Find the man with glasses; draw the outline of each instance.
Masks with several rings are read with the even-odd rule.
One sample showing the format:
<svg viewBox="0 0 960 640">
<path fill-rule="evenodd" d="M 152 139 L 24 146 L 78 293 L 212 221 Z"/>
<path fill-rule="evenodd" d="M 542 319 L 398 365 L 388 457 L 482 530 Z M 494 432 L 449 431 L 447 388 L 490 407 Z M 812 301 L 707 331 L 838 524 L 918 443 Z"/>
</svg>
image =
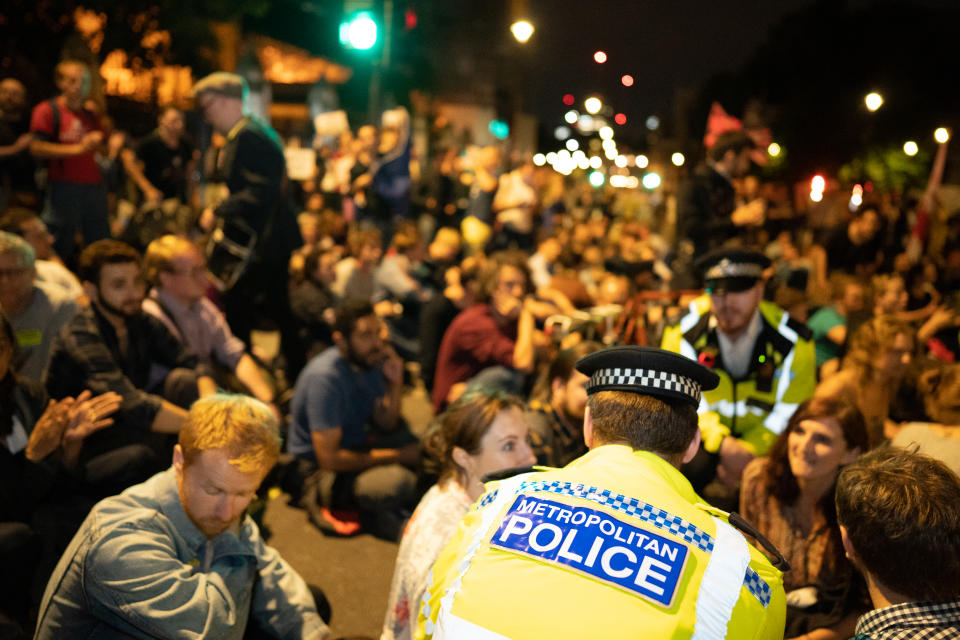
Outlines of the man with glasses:
<svg viewBox="0 0 960 640">
<path fill-rule="evenodd" d="M 33 248 L 22 238 L 13 234 L 0 231 L 0 306 L 13 326 L 21 358 L 13 365 L 18 374 L 40 384 L 49 362 L 53 339 L 77 312 L 77 304 L 72 297 L 55 287 L 35 283 L 35 256 Z"/>
<path fill-rule="evenodd" d="M 403 363 L 385 341 L 386 328 L 367 301 L 346 302 L 337 308 L 333 336 L 335 345 L 311 359 L 297 380 L 292 401 L 288 451 L 298 458 L 297 475 L 309 481 L 317 493 L 313 499 L 327 509 L 357 509 L 373 534 L 389 540 L 398 540 L 403 522 L 415 503 L 416 476 L 410 468 L 417 464 L 419 445 L 399 415 L 403 380 Z"/>
<path fill-rule="evenodd" d="M 210 285 L 204 257 L 193 243 L 179 236 L 165 235 L 151 242 L 147 249 L 144 262 L 146 279 L 152 288 L 142 305 L 143 311 L 159 319 L 175 336 L 204 362 L 212 366 L 215 378 L 222 387 L 247 393 L 272 406 L 274 402 L 273 388 L 253 359 L 246 351 L 244 343 L 232 333 L 224 315 L 205 295 Z"/>
</svg>

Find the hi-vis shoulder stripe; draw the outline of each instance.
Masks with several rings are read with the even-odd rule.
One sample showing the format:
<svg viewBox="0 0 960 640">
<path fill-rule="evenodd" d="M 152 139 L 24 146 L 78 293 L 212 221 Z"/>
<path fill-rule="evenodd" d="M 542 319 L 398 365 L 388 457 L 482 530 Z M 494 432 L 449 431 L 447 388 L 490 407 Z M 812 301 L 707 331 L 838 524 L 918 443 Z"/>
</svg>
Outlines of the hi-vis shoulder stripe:
<svg viewBox="0 0 960 640">
<path fill-rule="evenodd" d="M 699 403 L 701 395 L 701 385 L 693 379 L 678 374 L 664 371 L 633 368 L 603 368 L 595 371 L 592 375 L 587 386 L 588 390 L 594 389 L 598 387 L 617 386 L 633 386 L 643 388 L 674 391 L 689 396 Z"/>
<path fill-rule="evenodd" d="M 713 553 L 715 542 L 712 536 L 679 517 L 637 499 L 613 492 L 607 489 L 600 489 L 582 484 L 557 481 L 525 481 L 516 486 L 515 493 L 525 493 L 546 492 L 580 498 L 599 504 L 640 520 L 678 536 L 709 553 Z M 773 589 L 748 565 L 744 578 L 744 586 L 765 608 L 770 604 Z M 497 499 L 499 490 L 486 493 L 477 504 L 477 509 L 482 509 Z"/>
</svg>

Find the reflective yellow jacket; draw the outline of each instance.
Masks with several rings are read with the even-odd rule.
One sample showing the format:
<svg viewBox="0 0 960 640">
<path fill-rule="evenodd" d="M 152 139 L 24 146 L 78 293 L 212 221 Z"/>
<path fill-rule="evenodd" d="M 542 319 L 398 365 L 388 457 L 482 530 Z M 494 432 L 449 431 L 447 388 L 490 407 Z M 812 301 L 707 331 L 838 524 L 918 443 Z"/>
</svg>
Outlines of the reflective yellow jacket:
<svg viewBox="0 0 960 640">
<path fill-rule="evenodd" d="M 602 637 L 615 640 L 640 638 L 765 640 L 783 638 L 785 603 L 781 573 L 728 522 L 725 513 L 705 505 L 679 471 L 656 455 L 620 445 L 604 445 L 593 450 L 561 469 L 529 473 L 487 485 L 487 492 L 466 516 L 458 531 L 434 565 L 423 600 L 415 637 L 440 639 L 554 639 Z"/>
<path fill-rule="evenodd" d="M 699 418 L 704 448 L 710 452 L 717 452 L 723 439 L 729 435 L 736 437 L 757 456 L 765 455 L 799 404 L 813 394 L 816 382 L 815 347 L 808 329 L 773 303 L 761 300 L 759 308 L 763 325 L 756 341 L 750 369 L 743 379 L 735 380 L 724 370 L 708 294 L 694 300 L 690 305 L 690 312 L 677 324 L 665 330 L 660 347 L 686 356 L 714 369 L 721 379 L 717 388 L 703 392 L 699 412 Z"/>
</svg>

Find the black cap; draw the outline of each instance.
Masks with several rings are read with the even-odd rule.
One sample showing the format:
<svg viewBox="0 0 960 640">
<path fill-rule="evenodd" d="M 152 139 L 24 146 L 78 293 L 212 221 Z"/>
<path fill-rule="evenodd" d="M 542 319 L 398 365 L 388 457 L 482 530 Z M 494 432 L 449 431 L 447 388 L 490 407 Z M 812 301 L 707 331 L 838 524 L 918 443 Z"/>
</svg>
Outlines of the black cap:
<svg viewBox="0 0 960 640">
<path fill-rule="evenodd" d="M 698 270 L 702 275 L 708 293 L 744 291 L 753 287 L 762 279 L 764 270 L 770 266 L 771 262 L 764 254 L 758 251 L 746 249 L 722 249 L 711 252 L 699 259 L 696 264 Z"/>
<path fill-rule="evenodd" d="M 621 391 L 685 401 L 699 407 L 701 391 L 717 388 L 719 377 L 713 371 L 682 355 L 654 347 L 630 346 L 618 346 L 604 349 L 587 355 L 576 362 L 576 370 L 591 377 L 587 384 L 587 395 L 600 391 Z"/>
</svg>

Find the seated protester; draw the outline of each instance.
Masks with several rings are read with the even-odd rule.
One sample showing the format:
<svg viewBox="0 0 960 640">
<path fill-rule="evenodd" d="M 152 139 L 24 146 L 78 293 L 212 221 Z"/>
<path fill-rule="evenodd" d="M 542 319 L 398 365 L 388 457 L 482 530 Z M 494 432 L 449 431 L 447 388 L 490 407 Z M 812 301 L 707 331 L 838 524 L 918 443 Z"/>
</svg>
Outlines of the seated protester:
<svg viewBox="0 0 960 640">
<path fill-rule="evenodd" d="M 447 404 L 452 389 L 456 393 L 455 385 L 465 382 L 489 367 L 503 367 L 520 376 L 531 373 L 535 363 L 535 327 L 534 306 L 538 304 L 530 294 L 530 284 L 524 255 L 518 252 L 500 252 L 491 256 L 484 268 L 480 284 L 482 302 L 475 304 L 461 312 L 450 325 L 443 338 L 437 360 L 432 399 L 435 413 L 439 413 Z"/>
<path fill-rule="evenodd" d="M 533 283 L 537 289 L 549 287 L 553 276 L 557 261 L 562 253 L 563 248 L 558 238 L 549 235 L 539 243 L 537 250 L 527 261 Z"/>
<path fill-rule="evenodd" d="M 392 312 L 383 315 L 390 329 L 392 343 L 405 360 L 414 360 L 418 351 L 418 337 L 420 313 L 423 305 L 430 297 L 430 292 L 414 277 L 416 268 L 423 258 L 424 248 L 415 224 L 409 221 L 400 221 L 397 225 L 387 253 L 374 271 L 374 293 L 373 300 L 378 306 L 387 301 Z"/>
<path fill-rule="evenodd" d="M 268 404 L 274 403 L 274 388 L 247 351 L 243 342 L 233 335 L 224 315 L 206 296 L 209 284 L 205 260 L 195 245 L 184 238 L 172 235 L 164 235 L 149 244 L 144 261 L 144 268 L 147 280 L 152 288 L 141 306 L 144 312 L 160 320 L 175 337 L 211 368 L 221 387 L 237 392 L 247 393 Z"/>
<path fill-rule="evenodd" d="M 837 515 L 845 552 L 865 577 L 874 609 L 859 618 L 855 628 L 858 640 L 943 639 L 960 637 L 960 483 L 960 479 L 942 463 L 922 454 L 893 448 L 882 448 L 868 454 L 842 471 L 838 479 L 836 495 Z"/>
<path fill-rule="evenodd" d="M 488 473 L 534 464 L 535 459 L 527 442 L 528 428 L 524 419 L 521 400 L 513 396 L 473 392 L 464 395 L 438 418 L 435 428 L 427 437 L 425 446 L 430 464 L 439 471 L 439 480 L 422 498 L 406 527 L 399 547 L 381 640 L 411 639 L 430 569 L 440 552 L 454 534 L 463 516 L 484 491 L 483 480 Z"/>
<path fill-rule="evenodd" d="M 18 374 L 36 383 L 41 382 L 49 364 L 53 339 L 78 311 L 76 300 L 56 287 L 36 284 L 34 280 L 35 272 L 34 250 L 22 237 L 0 231 L 0 277 L 0 292 L 0 305 L 14 329 L 21 359 L 13 364 Z"/>
<path fill-rule="evenodd" d="M 888 315 L 874 318 L 859 328 L 853 336 L 839 371 L 819 384 L 814 392 L 817 397 L 838 398 L 857 406 L 866 420 L 870 448 L 877 446 L 884 440 L 887 423 L 897 412 L 898 399 L 908 366 L 912 361 L 914 349 L 914 331 L 909 325 Z"/>
<path fill-rule="evenodd" d="M 303 277 L 291 279 L 290 298 L 292 315 L 299 326 L 301 344 L 306 346 L 308 360 L 321 351 L 332 345 L 333 310 L 339 300 L 330 288 L 336 277 L 334 267 L 339 259 L 340 253 L 335 249 L 325 250 L 315 247 L 308 251 L 304 257 Z"/>
<path fill-rule="evenodd" d="M 86 388 L 97 394 L 113 390 L 124 398 L 115 418 L 116 424 L 93 435 L 85 441 L 80 462 L 89 480 L 104 484 L 110 479 L 119 489 L 146 478 L 158 460 L 144 443 L 147 432 L 177 433 L 186 415 L 186 409 L 197 397 L 215 391 L 215 382 L 202 373 L 197 356 L 180 343 L 161 322 L 141 310 L 145 287 L 141 274 L 139 253 L 124 243 L 108 239 L 95 242 L 84 249 L 79 260 L 79 274 L 91 305 L 74 316 L 54 342 L 46 384 L 47 391 L 53 399 L 75 396 Z M 149 390 L 150 375 L 155 365 L 171 370 L 167 376 Z M 106 455 L 109 462 L 94 463 Z"/>
<path fill-rule="evenodd" d="M 459 313 L 474 304 L 478 295 L 481 261 L 476 257 L 472 256 L 464 259 L 459 266 L 451 266 L 445 273 L 446 282 L 444 288 L 427 302 L 421 311 L 419 331 L 419 351 L 420 377 L 428 393 L 432 394 L 438 355 L 443 337 L 447 329 Z"/>
<path fill-rule="evenodd" d="M 0 219 L 0 230 L 20 236 L 34 249 L 35 255 L 36 282 L 56 287 L 63 290 L 67 295 L 75 300 L 82 298 L 83 292 L 80 282 L 72 272 L 65 267 L 53 248 L 54 238 L 40 217 L 32 210 L 20 207 L 14 207 L 7 210 Z"/>
<path fill-rule="evenodd" d="M 4 407 L 0 414 L 0 563 L 4 568 L 4 577 L 0 582 L 0 636 L 7 637 L 4 625 L 26 624 L 32 591 L 29 587 L 41 567 L 41 536 L 34 528 L 36 514 L 50 509 L 53 502 L 69 502 L 71 507 L 78 502 L 71 486 L 78 454 L 85 436 L 112 423 L 111 415 L 119 405 L 120 397 L 110 392 L 92 399 L 88 391 L 75 398 L 68 398 L 49 404 L 41 386 L 18 376 L 10 366 L 16 358 L 17 347 L 12 326 L 0 313 L 0 407 Z M 58 510 L 55 517 L 58 522 L 69 521 L 72 509 Z M 55 546 L 56 540 L 44 540 L 47 546 Z M 83 514 L 72 525 L 78 526 Z"/>
<path fill-rule="evenodd" d="M 817 310 L 807 321 L 807 327 L 812 331 L 815 346 L 817 367 L 821 380 L 836 369 L 843 354 L 847 339 L 847 315 L 860 312 L 864 306 L 864 287 L 857 281 L 841 274 L 836 274 L 831 279 L 833 303 Z M 825 370 L 824 365 L 831 361 L 830 367 Z"/>
<path fill-rule="evenodd" d="M 845 639 L 852 635 L 861 593 L 853 569 L 844 557 L 835 511 L 834 490 L 837 476 L 843 466 L 852 462 L 867 448 L 866 428 L 862 415 L 855 406 L 837 401 L 813 398 L 802 403 L 766 456 L 754 459 L 746 467 L 741 484 L 740 507 L 742 515 L 785 556 L 791 568 L 783 575 L 788 605 L 786 636 L 792 638 L 809 632 L 813 637 Z"/>
<path fill-rule="evenodd" d="M 385 327 L 368 302 L 346 302 L 337 309 L 333 337 L 335 344 L 311 360 L 297 379 L 291 406 L 291 420 L 287 450 L 298 458 L 297 476 L 311 484 L 304 488 L 317 495 L 305 497 L 308 509 L 320 506 L 320 518 L 312 516 L 318 527 L 331 522 L 330 510 L 358 510 L 371 532 L 385 539 L 397 540 L 401 532 L 401 525 L 414 505 L 416 478 L 410 468 L 418 462 L 419 445 L 400 417 L 403 371 L 402 362 L 385 342 Z"/>
<path fill-rule="evenodd" d="M 851 220 L 835 229 L 826 243 L 825 247 L 828 258 L 828 267 L 830 272 L 842 271 L 848 274 L 864 278 L 873 276 L 883 261 L 881 228 L 883 224 L 875 204 L 865 203 Z"/>
<path fill-rule="evenodd" d="M 338 262 L 335 268 L 336 279 L 330 287 L 339 300 L 361 301 L 372 302 L 374 290 L 374 271 L 382 256 L 382 236 L 380 231 L 374 228 L 366 229 L 355 227 L 348 233 L 347 246 L 349 255 Z"/>
<path fill-rule="evenodd" d="M 535 392 L 526 416 L 530 427 L 533 445 L 538 464 L 553 467 L 563 467 L 588 451 L 583 438 L 583 418 L 587 400 L 586 388 L 588 377 L 576 370 L 574 365 L 580 358 L 600 349 L 602 344 L 587 340 L 560 352 L 551 364 Z"/>
<path fill-rule="evenodd" d="M 892 445 L 904 448 L 910 448 L 940 460 L 956 473 L 960 474 L 960 405 L 957 400 L 960 396 L 960 364 L 954 363 L 940 365 L 923 373 L 919 379 L 918 390 L 922 393 L 925 412 L 930 421 L 922 422 L 906 422 L 896 427 L 896 433 L 892 439 Z"/>
<path fill-rule="evenodd" d="M 249 638 L 256 637 L 328 639 L 329 630 L 319 616 L 307 583 L 270 547 L 266 546 L 255 522 L 244 512 L 267 473 L 276 463 L 281 443 L 277 422 L 269 408 L 253 398 L 213 394 L 193 404 L 173 453 L 173 466 L 117 496 L 101 501 L 88 516 L 50 578 L 40 610 L 36 639 L 143 637 Z M 249 632 L 259 625 L 258 636 Z"/>
<path fill-rule="evenodd" d="M 446 279 L 446 273 L 449 268 L 456 266 L 461 255 L 462 243 L 460 234 L 455 230 L 449 227 L 440 227 L 427 248 L 427 255 L 417 268 L 415 276 L 422 285 L 435 292 L 441 291 L 447 286 Z"/>
</svg>

